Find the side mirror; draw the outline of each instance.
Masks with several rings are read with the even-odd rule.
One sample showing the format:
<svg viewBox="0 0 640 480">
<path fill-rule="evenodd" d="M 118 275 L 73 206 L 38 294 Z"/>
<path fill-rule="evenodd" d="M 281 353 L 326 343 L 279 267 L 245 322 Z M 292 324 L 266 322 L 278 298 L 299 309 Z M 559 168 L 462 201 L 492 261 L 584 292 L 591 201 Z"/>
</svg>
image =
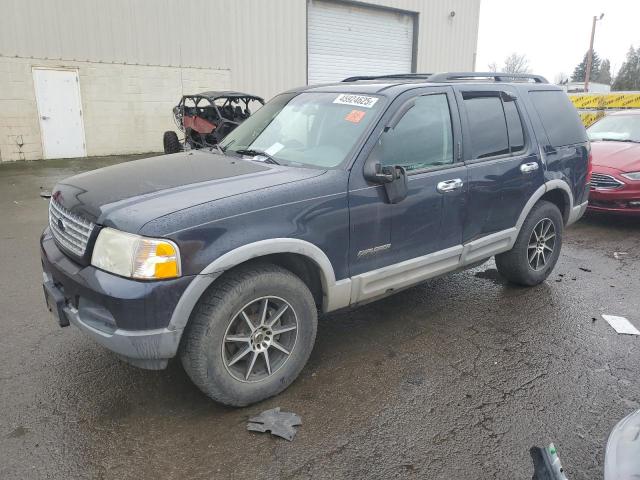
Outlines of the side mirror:
<svg viewBox="0 0 640 480">
<path fill-rule="evenodd" d="M 383 166 L 378 162 L 367 162 L 364 173 L 365 179 L 374 183 L 382 184 L 389 183 L 393 182 L 395 178 L 393 166 Z"/>
<path fill-rule="evenodd" d="M 400 166 L 383 166 L 378 162 L 371 162 L 365 170 L 365 178 L 369 181 L 379 184 L 384 185 L 388 201 L 392 204 L 398 203 L 406 198 L 408 194 L 408 184 L 406 171 L 404 167 Z"/>
</svg>

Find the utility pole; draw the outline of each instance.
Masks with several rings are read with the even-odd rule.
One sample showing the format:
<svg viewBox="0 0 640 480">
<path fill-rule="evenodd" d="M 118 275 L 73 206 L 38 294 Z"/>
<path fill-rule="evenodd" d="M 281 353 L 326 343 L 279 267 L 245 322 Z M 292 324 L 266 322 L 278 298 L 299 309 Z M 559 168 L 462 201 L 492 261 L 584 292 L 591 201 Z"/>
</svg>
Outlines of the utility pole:
<svg viewBox="0 0 640 480">
<path fill-rule="evenodd" d="M 595 34 L 596 22 L 604 17 L 604 12 L 599 17 L 595 16 L 593 18 L 592 29 L 591 31 L 590 44 L 587 56 L 587 62 L 585 75 L 584 86 L 584 91 L 589 93 L 589 85 L 592 66 L 593 56 L 593 47 Z"/>
</svg>

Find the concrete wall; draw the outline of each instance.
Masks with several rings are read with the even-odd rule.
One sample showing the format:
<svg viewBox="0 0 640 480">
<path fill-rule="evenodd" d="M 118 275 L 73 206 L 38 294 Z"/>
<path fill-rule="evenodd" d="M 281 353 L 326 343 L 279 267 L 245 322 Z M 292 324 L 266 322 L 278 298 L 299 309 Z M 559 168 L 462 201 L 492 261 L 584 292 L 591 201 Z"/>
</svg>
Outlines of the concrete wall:
<svg viewBox="0 0 640 480">
<path fill-rule="evenodd" d="M 73 68 L 78 69 L 84 123 L 87 154 L 91 156 L 118 154 L 156 152 L 162 151 L 162 132 L 174 128 L 172 109 L 183 91 L 201 91 L 209 89 L 228 89 L 231 85 L 229 70 L 130 65 L 48 60 L 37 60 L 0 57 L 0 157 L 2 161 L 42 159 L 42 148 L 32 72 L 32 67 Z"/>
<path fill-rule="evenodd" d="M 75 68 L 79 69 L 87 152 L 89 156 L 162 150 L 162 132 L 173 126 L 171 108 L 183 93 L 229 88 L 258 94 L 268 98 L 283 90 L 307 83 L 307 0 L 55 0 L 3 0 L 0 4 L 0 161 L 40 159 L 42 152 L 32 73 L 32 67 Z M 351 3 L 370 4 L 418 13 L 416 69 L 422 72 L 474 69 L 480 0 L 368 0 Z"/>
</svg>

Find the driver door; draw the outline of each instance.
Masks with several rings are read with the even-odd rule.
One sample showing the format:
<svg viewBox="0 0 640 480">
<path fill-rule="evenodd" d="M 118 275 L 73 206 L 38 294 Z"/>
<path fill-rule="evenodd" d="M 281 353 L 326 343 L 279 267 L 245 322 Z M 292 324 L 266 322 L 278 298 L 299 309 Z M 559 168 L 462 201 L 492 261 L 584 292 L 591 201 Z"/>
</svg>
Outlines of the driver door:
<svg viewBox="0 0 640 480">
<path fill-rule="evenodd" d="M 401 119 L 388 119 L 363 165 L 367 168 L 367 162 L 378 162 L 383 166 L 400 166 L 406 170 L 407 192 L 405 199 L 391 204 L 383 186 L 360 178 L 365 168 L 352 171 L 350 183 L 351 243 L 350 257 L 352 278 L 356 276 L 354 293 L 358 301 L 374 297 L 456 267 L 460 256 L 467 189 L 467 169 L 460 160 L 460 124 L 455 100 L 451 87 L 430 87 L 409 92 L 396 100 L 390 109 L 391 116 L 401 114 Z"/>
</svg>

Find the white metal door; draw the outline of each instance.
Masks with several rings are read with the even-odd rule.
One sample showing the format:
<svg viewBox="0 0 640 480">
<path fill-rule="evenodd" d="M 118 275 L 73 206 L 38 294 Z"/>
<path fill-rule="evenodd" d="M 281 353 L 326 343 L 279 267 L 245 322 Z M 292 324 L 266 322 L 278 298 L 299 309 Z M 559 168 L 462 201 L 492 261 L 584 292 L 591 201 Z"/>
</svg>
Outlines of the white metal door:
<svg viewBox="0 0 640 480">
<path fill-rule="evenodd" d="M 69 158 L 86 156 L 78 71 L 72 70 L 39 69 L 33 69 L 33 75 L 39 119 L 44 158 Z"/>
<path fill-rule="evenodd" d="M 353 75 L 379 75 L 411 72 L 413 55 L 413 16 L 405 13 L 342 3 L 311 0 L 308 5 L 308 83 L 336 82 Z"/>
</svg>

